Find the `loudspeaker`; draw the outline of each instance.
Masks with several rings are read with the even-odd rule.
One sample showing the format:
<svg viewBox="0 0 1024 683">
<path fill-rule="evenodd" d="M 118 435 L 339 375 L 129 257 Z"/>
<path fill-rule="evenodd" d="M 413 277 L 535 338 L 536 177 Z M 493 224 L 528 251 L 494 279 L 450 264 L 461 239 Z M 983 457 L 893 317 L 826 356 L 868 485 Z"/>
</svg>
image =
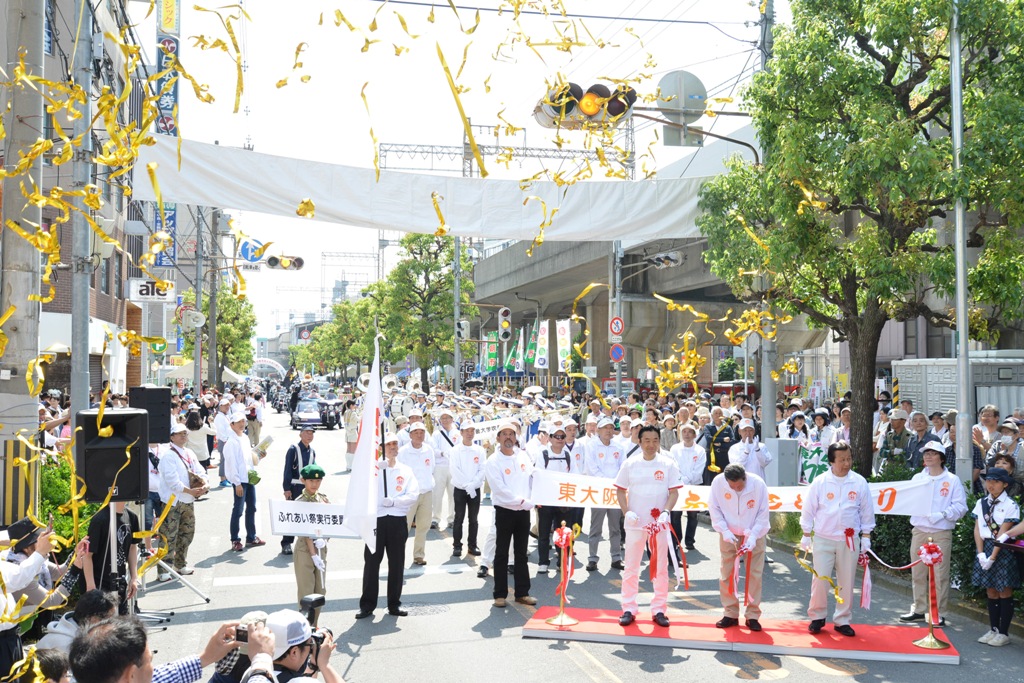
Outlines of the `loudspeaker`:
<svg viewBox="0 0 1024 683">
<path fill-rule="evenodd" d="M 170 439 L 171 415 L 171 391 L 169 387 L 147 387 L 142 386 L 129 388 L 129 407 L 144 410 L 149 413 L 149 426 L 148 443 L 168 443 Z"/>
<path fill-rule="evenodd" d="M 112 426 L 113 432 L 108 438 L 99 436 L 97 424 L 98 409 L 90 409 L 76 413 L 76 424 L 82 428 L 76 440 L 76 464 L 78 475 L 86 482 L 85 501 L 90 502 L 103 502 L 113 485 L 112 502 L 124 502 L 144 501 L 148 495 L 148 474 L 149 466 L 148 453 L 149 415 L 145 410 L 130 409 L 104 410 L 102 427 Z"/>
</svg>

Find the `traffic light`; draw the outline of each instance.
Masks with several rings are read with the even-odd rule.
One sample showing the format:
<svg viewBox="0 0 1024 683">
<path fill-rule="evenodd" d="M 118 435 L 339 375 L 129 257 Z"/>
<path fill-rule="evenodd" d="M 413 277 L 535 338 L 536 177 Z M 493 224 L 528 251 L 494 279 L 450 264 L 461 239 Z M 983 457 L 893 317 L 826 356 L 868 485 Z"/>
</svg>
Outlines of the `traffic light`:
<svg viewBox="0 0 1024 683">
<path fill-rule="evenodd" d="M 301 257 L 289 256 L 269 256 L 265 262 L 270 269 L 296 270 L 300 270 L 304 265 L 304 261 Z"/>
<path fill-rule="evenodd" d="M 456 336 L 458 340 L 463 341 L 470 339 L 470 324 L 468 320 L 459 320 L 456 329 Z"/>
<path fill-rule="evenodd" d="M 498 312 L 498 324 L 499 340 L 505 342 L 510 341 L 513 333 L 511 316 L 512 316 L 511 310 L 507 307 L 501 307 Z"/>
<path fill-rule="evenodd" d="M 534 112 L 535 118 L 539 124 L 547 128 L 579 129 L 596 124 L 614 126 L 629 118 L 637 98 L 636 91 L 628 85 L 619 84 L 612 88 L 600 83 L 594 84 L 584 92 L 580 85 L 569 82 L 561 82 L 550 88 L 545 96 L 538 104 Z"/>
</svg>

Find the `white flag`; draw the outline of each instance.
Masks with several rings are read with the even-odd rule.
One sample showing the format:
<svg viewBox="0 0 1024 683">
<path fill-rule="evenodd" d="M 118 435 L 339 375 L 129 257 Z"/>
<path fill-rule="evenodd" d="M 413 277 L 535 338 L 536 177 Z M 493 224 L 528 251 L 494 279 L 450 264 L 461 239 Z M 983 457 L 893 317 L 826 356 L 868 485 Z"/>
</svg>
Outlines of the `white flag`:
<svg viewBox="0 0 1024 683">
<path fill-rule="evenodd" d="M 556 332 L 558 363 L 558 371 L 562 373 L 569 373 L 571 366 L 571 321 L 570 319 L 556 321 Z"/>
<path fill-rule="evenodd" d="M 540 324 L 538 334 L 536 355 L 534 365 L 536 369 L 549 369 L 549 335 L 548 320 L 543 320 Z"/>
<path fill-rule="evenodd" d="M 345 505 L 344 526 L 360 536 L 371 551 L 376 551 L 376 536 L 378 497 L 378 477 L 377 454 L 383 438 L 383 406 L 379 362 L 379 345 L 375 338 L 374 358 L 370 374 L 370 381 L 364 399 L 357 445 L 354 455 Z"/>
<path fill-rule="evenodd" d="M 525 352 L 524 329 L 520 328 L 517 350 L 515 357 L 515 372 L 525 372 Z"/>
</svg>

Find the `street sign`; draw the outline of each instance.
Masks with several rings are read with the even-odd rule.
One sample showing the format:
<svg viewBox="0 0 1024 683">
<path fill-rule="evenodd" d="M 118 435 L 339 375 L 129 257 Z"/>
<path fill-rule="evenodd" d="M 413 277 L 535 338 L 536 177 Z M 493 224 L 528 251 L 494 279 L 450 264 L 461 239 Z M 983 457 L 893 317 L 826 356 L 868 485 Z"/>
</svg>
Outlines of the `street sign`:
<svg viewBox="0 0 1024 683">
<path fill-rule="evenodd" d="M 609 325 L 610 335 L 622 335 L 624 328 L 624 322 L 622 318 L 617 316 L 611 318 Z"/>
<path fill-rule="evenodd" d="M 583 366 L 582 369 L 583 374 L 589 378 L 597 378 L 597 366 Z"/>
<path fill-rule="evenodd" d="M 161 303 L 169 303 L 174 300 L 174 291 L 170 288 L 159 288 L 155 280 L 140 278 L 131 278 L 129 281 L 129 301 L 136 303 L 150 302 Z"/>
<path fill-rule="evenodd" d="M 308 329 L 302 329 L 299 333 L 299 337 L 304 340 L 306 340 L 310 339 L 310 330 Z"/>
<path fill-rule="evenodd" d="M 623 339 L 621 335 L 609 335 L 609 342 L 612 343 L 621 343 Z"/>
<path fill-rule="evenodd" d="M 611 345 L 609 353 L 611 361 L 618 363 L 622 361 L 625 355 L 625 351 L 624 347 L 620 344 L 616 343 Z"/>
<path fill-rule="evenodd" d="M 251 239 L 245 239 L 239 246 L 239 254 L 242 258 L 244 260 L 250 263 L 258 263 L 262 257 L 262 253 L 258 256 L 256 255 L 259 249 L 263 247 L 263 243 L 257 240 Z"/>
</svg>

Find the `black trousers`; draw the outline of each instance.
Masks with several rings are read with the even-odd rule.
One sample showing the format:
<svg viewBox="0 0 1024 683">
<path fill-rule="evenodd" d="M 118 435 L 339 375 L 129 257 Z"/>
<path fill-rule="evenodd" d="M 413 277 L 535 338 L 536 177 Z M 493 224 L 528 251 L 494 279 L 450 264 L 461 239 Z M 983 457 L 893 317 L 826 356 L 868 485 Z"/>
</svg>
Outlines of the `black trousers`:
<svg viewBox="0 0 1024 683">
<path fill-rule="evenodd" d="M 360 611 L 373 611 L 377 605 L 379 593 L 379 571 L 385 552 L 388 558 L 387 605 L 389 610 L 397 610 L 400 606 L 404 575 L 405 550 L 408 533 L 406 517 L 385 515 L 377 518 L 376 549 L 372 554 L 364 544 L 364 565 L 362 593 L 359 603 Z"/>
<path fill-rule="evenodd" d="M 566 522 L 567 528 L 576 523 L 576 509 L 547 506 L 543 506 L 538 509 L 538 565 L 549 565 L 552 531 L 560 526 L 562 521 Z"/>
<path fill-rule="evenodd" d="M 691 546 L 695 545 L 695 532 L 698 525 L 698 515 L 697 511 L 686 511 L 687 520 L 684 534 L 682 527 L 682 511 L 673 510 L 670 514 L 672 528 L 675 532 L 677 538 L 682 542 L 684 546 Z"/>
<path fill-rule="evenodd" d="M 508 598 L 508 575 L 504 568 L 508 565 L 510 542 L 513 547 L 514 555 L 514 567 L 515 597 L 523 597 L 529 594 L 530 586 L 528 563 L 528 545 L 531 520 L 529 511 L 514 511 L 495 505 L 496 543 L 495 557 L 493 564 L 495 568 L 493 598 Z"/>
<path fill-rule="evenodd" d="M 0 678 L 4 678 L 8 676 L 14 664 L 21 660 L 23 656 L 22 643 L 20 636 L 20 629 L 17 624 L 13 627 L 0 631 Z"/>
<path fill-rule="evenodd" d="M 468 507 L 468 544 L 471 549 L 478 549 L 478 515 L 480 504 L 481 490 L 477 489 L 472 499 L 466 491 L 456 488 L 454 492 L 454 500 L 455 508 L 453 528 L 453 546 L 455 550 L 462 550 L 463 526 Z"/>
<path fill-rule="evenodd" d="M 302 493 L 304 489 L 304 485 L 297 485 L 293 484 L 290 489 L 291 495 L 291 500 L 295 501 Z M 283 536 L 281 540 L 282 547 L 286 544 L 293 544 L 295 537 L 293 536 Z"/>
</svg>

